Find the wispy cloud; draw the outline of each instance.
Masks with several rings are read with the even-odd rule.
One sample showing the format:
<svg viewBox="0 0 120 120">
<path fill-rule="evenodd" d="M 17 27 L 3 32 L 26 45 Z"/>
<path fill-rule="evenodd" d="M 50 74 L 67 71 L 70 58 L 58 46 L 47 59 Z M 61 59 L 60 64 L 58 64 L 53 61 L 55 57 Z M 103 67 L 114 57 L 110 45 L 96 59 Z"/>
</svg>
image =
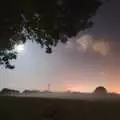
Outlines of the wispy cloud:
<svg viewBox="0 0 120 120">
<path fill-rule="evenodd" d="M 87 35 L 85 35 L 77 39 L 76 40 L 76 44 L 78 45 L 77 48 L 79 50 L 85 52 L 89 49 L 92 44 L 93 38 L 94 37 Z"/>
<path fill-rule="evenodd" d="M 81 37 L 76 39 L 77 48 L 76 46 L 77 50 L 81 51 L 86 52 L 89 50 L 91 50 L 95 52 L 99 53 L 104 56 L 108 54 L 110 50 L 110 46 L 109 46 L 108 42 L 103 39 L 99 38 L 101 39 L 96 39 L 94 38 L 90 35 L 84 35 Z"/>
<path fill-rule="evenodd" d="M 110 49 L 109 45 L 106 41 L 101 39 L 101 40 L 93 42 L 92 47 L 92 49 L 96 52 L 100 53 L 105 56 L 106 55 L 109 53 Z"/>
<path fill-rule="evenodd" d="M 66 42 L 66 46 L 64 47 L 69 48 L 73 48 L 74 45 L 73 44 L 71 40 L 69 40 Z"/>
</svg>

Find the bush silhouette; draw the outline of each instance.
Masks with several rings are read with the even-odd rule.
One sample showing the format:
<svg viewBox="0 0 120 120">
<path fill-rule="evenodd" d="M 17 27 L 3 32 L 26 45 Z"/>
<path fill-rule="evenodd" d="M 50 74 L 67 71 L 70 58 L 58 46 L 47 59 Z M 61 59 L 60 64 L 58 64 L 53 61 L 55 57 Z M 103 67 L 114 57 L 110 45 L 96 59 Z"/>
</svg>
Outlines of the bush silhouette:
<svg viewBox="0 0 120 120">
<path fill-rule="evenodd" d="M 105 87 L 101 86 L 97 87 L 94 91 L 94 94 L 100 95 L 104 95 L 107 94 L 107 91 Z"/>
<path fill-rule="evenodd" d="M 5 95 L 8 94 L 6 95 L 15 94 L 19 94 L 20 92 L 20 91 L 7 88 L 3 88 L 0 93 Z"/>
</svg>

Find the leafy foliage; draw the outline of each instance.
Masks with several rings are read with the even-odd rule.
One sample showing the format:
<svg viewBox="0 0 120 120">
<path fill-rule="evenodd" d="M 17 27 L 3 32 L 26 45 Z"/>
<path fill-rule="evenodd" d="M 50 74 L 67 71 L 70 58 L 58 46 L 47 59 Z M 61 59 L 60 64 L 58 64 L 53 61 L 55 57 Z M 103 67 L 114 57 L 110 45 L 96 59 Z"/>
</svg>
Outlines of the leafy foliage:
<svg viewBox="0 0 120 120">
<path fill-rule="evenodd" d="M 5 0 L 1 2 L 0 7 L 0 65 L 4 65 L 7 68 L 13 69 L 15 67 L 10 64 L 10 60 L 15 59 L 16 59 L 17 52 L 13 51 L 15 44 L 24 43 L 28 40 L 33 40 L 35 41 L 43 47 L 46 48 L 46 53 L 51 53 L 52 51 L 52 47 L 55 47 L 60 40 L 63 43 L 65 43 L 69 37 L 74 36 L 80 31 L 84 30 L 90 27 L 92 27 L 93 23 L 90 19 L 95 13 L 98 8 L 102 3 L 102 1 L 100 0 L 16 0 L 11 0 L 9 1 Z"/>
</svg>

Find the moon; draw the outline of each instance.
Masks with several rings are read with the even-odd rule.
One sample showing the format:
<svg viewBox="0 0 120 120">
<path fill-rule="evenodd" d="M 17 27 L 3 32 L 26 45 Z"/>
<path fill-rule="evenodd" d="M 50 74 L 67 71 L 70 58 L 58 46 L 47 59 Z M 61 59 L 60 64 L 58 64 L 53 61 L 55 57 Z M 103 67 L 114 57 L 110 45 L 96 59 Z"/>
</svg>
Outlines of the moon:
<svg viewBox="0 0 120 120">
<path fill-rule="evenodd" d="M 19 53 L 23 52 L 25 48 L 23 44 L 20 44 L 15 46 L 15 51 Z"/>
</svg>

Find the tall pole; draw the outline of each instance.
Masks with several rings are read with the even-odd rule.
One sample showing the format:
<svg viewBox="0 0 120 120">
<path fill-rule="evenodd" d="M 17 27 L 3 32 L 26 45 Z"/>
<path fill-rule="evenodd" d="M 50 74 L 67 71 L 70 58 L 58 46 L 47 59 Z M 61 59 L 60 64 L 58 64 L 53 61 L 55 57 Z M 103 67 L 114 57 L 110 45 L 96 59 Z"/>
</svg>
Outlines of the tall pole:
<svg viewBox="0 0 120 120">
<path fill-rule="evenodd" d="M 48 91 L 50 91 L 50 84 L 48 84 Z"/>
</svg>

